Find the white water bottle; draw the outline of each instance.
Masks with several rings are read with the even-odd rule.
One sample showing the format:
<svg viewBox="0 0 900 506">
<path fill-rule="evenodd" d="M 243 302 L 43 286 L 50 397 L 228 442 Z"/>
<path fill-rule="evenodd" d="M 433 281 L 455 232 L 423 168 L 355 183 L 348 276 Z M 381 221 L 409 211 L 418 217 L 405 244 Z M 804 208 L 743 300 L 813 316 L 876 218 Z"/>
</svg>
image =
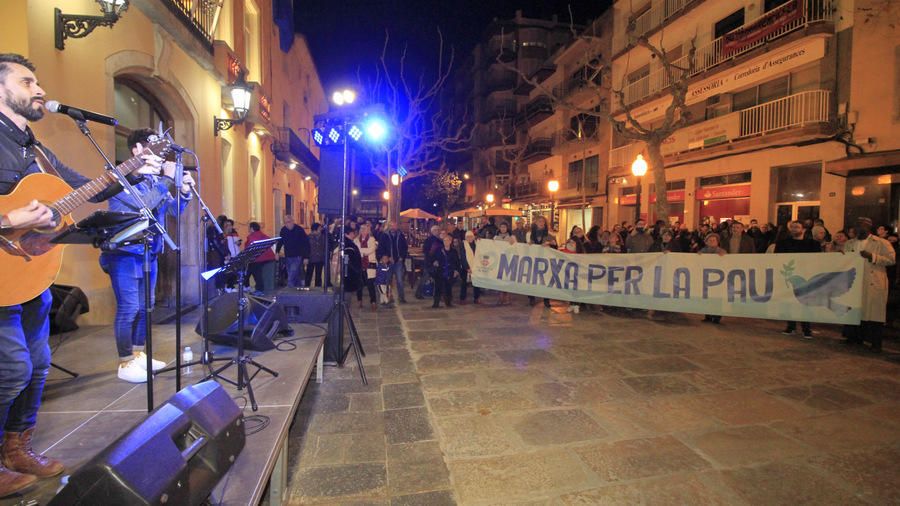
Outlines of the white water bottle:
<svg viewBox="0 0 900 506">
<path fill-rule="evenodd" d="M 193 355 L 191 347 L 187 346 L 184 349 L 182 356 L 182 365 L 189 363 L 193 361 Z M 192 366 L 188 366 L 184 368 L 184 375 L 192 375 Z"/>
</svg>

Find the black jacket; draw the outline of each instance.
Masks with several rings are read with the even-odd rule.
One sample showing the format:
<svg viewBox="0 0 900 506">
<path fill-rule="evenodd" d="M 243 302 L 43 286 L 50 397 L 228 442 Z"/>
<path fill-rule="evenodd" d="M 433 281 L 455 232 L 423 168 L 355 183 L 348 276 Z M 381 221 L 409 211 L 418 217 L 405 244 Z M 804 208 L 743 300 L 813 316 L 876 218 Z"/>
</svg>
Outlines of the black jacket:
<svg viewBox="0 0 900 506">
<path fill-rule="evenodd" d="M 388 231 L 381 234 L 378 238 L 378 246 L 376 250 L 376 255 L 380 261 L 381 257 L 388 256 L 394 262 L 401 261 L 408 257 L 408 245 L 404 234 L 398 230 L 397 232 Z"/>
<path fill-rule="evenodd" d="M 310 240 L 304 229 L 300 225 L 295 225 L 292 230 L 286 227 L 282 227 L 279 234 L 281 238 L 278 242 L 276 248 L 276 253 L 281 251 L 284 246 L 286 257 L 293 257 L 310 258 Z"/>
<path fill-rule="evenodd" d="M 789 238 L 776 242 L 774 253 L 800 253 L 821 252 L 821 246 L 815 241 L 811 239 L 800 239 L 800 240 Z"/>
<path fill-rule="evenodd" d="M 423 244 L 423 253 L 426 266 L 430 268 L 435 260 L 435 255 L 440 248 L 444 248 L 440 238 L 430 234 L 425 240 Z"/>
<path fill-rule="evenodd" d="M 44 153 L 53 167 L 61 178 L 68 184 L 74 188 L 78 188 L 91 181 L 62 163 L 49 149 L 43 146 L 35 138 L 30 128 L 22 131 L 8 118 L 0 112 L 0 195 L 5 195 L 10 193 L 22 178 L 28 175 L 42 172 L 35 159 L 35 147 L 39 147 Z M 93 202 L 101 202 L 120 192 L 122 188 L 119 184 L 114 184 L 89 200 Z M 136 175 L 128 177 L 130 182 L 137 183 L 143 179 Z"/>
<path fill-rule="evenodd" d="M 435 253 L 434 258 L 438 263 L 438 265 L 432 269 L 432 276 L 440 276 L 446 279 L 452 279 L 455 273 L 459 271 L 461 267 L 460 260 L 457 250 L 452 248 L 448 250 L 442 247 Z"/>
</svg>

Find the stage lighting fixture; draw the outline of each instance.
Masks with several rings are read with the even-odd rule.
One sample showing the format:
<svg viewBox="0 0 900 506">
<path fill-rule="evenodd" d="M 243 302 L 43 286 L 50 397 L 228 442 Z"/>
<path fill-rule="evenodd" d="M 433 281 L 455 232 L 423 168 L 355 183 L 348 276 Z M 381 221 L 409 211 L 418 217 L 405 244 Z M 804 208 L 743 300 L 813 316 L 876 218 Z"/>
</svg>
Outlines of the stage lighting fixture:
<svg viewBox="0 0 900 506">
<path fill-rule="evenodd" d="M 314 129 L 312 135 L 313 139 L 317 146 L 321 146 L 323 144 L 324 140 L 324 135 L 321 129 Z"/>
<path fill-rule="evenodd" d="M 354 142 L 359 141 L 359 140 L 363 133 L 358 126 L 354 125 L 352 125 L 349 130 L 348 132 L 349 136 L 353 139 Z"/>
<path fill-rule="evenodd" d="M 332 127 L 329 132 L 328 134 L 328 138 L 334 143 L 338 143 L 339 139 L 340 139 L 341 135 L 337 128 Z"/>
<path fill-rule="evenodd" d="M 365 124 L 364 128 L 367 138 L 370 142 L 381 142 L 386 138 L 388 131 L 387 125 L 383 119 L 379 118 L 370 118 Z"/>
</svg>

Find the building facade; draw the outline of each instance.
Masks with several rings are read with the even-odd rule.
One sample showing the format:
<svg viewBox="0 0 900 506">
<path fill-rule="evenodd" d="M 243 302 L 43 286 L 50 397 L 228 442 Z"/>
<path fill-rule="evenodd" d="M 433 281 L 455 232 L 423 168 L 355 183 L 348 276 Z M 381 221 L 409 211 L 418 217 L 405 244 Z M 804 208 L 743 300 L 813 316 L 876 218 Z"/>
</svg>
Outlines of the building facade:
<svg viewBox="0 0 900 506">
<path fill-rule="evenodd" d="M 300 132 L 312 124 L 312 116 L 328 107 L 304 38 L 295 36 L 290 21 L 290 2 L 266 0 L 225 0 L 221 2 L 192 2 L 184 0 L 133 0 L 112 28 L 100 27 L 84 38 L 68 38 L 62 50 L 55 48 L 54 6 L 69 14 L 100 14 L 96 1 L 78 0 L 61 3 L 10 0 L 0 4 L 1 40 L 4 51 L 22 53 L 35 63 L 39 80 L 51 99 L 118 117 L 119 127 L 94 127 L 94 134 L 103 149 L 120 161 L 129 157 L 125 140 L 132 129 L 163 125 L 171 130 L 175 141 L 196 151 L 197 160 L 185 159 L 186 165 L 197 167 L 198 190 L 214 213 L 232 216 L 241 235 L 246 235 L 248 222 L 259 221 L 267 233 L 278 233 L 283 213 L 293 214 L 299 223 L 309 224 L 316 216 L 317 152 Z M 116 306 L 107 276 L 99 268 L 97 250 L 80 246 L 69 247 L 57 282 L 81 287 L 89 297 L 92 311 L 82 318 L 87 324 L 110 322 Z M 36 135 L 65 162 L 91 178 L 101 174 L 103 164 L 68 118 L 52 115 L 35 124 Z M 181 222 L 182 274 L 185 302 L 198 301 L 203 226 L 199 222 L 198 205 L 191 204 Z M 213 118 L 232 118 L 229 87 L 243 71 L 253 88 L 251 107 L 245 121 L 215 134 Z M 171 304 L 176 270 L 171 252 L 160 258 L 160 279 L 157 291 L 158 306 Z M 91 205 L 74 212 L 79 219 L 104 205 Z"/>
</svg>

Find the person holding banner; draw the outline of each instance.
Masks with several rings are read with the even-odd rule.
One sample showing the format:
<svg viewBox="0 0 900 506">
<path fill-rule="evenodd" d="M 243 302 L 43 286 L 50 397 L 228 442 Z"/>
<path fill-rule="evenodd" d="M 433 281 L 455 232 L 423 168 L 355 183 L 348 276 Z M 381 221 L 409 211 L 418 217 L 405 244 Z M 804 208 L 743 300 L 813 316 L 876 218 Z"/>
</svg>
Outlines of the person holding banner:
<svg viewBox="0 0 900 506">
<path fill-rule="evenodd" d="M 720 236 L 716 233 L 710 233 L 704 238 L 705 246 L 699 250 L 698 254 L 716 254 L 720 256 L 727 254 L 727 251 L 720 246 Z M 706 314 L 704 318 L 703 322 L 710 322 L 716 324 L 720 324 L 721 320 L 721 315 L 710 315 Z"/>
<path fill-rule="evenodd" d="M 460 264 L 458 253 L 453 247 L 453 238 L 447 234 L 443 240 L 443 246 L 433 255 L 434 261 L 432 275 L 435 282 L 432 308 L 439 308 L 441 298 L 443 296 L 446 307 L 453 307 L 452 300 L 452 288 L 455 278 L 459 276 Z"/>
<path fill-rule="evenodd" d="M 532 225 L 530 233 L 528 235 L 527 242 L 530 244 L 545 245 L 545 243 L 552 238 L 549 229 L 546 218 L 543 216 L 538 216 Z M 532 296 L 529 296 L 529 303 L 532 307 L 536 304 L 536 298 Z M 549 309 L 550 305 L 549 299 L 544 298 L 544 304 Z"/>
<path fill-rule="evenodd" d="M 805 238 L 805 230 L 801 222 L 794 220 L 787 225 L 791 236 L 781 239 L 775 243 L 774 253 L 817 253 L 822 251 L 820 244 L 815 240 L 811 238 Z M 803 338 L 808 339 L 812 339 L 811 326 L 810 322 L 801 322 L 801 327 Z M 792 335 L 796 328 L 796 322 L 791 321 L 787 323 L 787 328 L 781 333 L 787 335 Z"/>
<path fill-rule="evenodd" d="M 493 240 L 500 241 L 504 241 L 510 244 L 515 244 L 516 240 L 509 230 L 509 226 L 505 221 L 501 221 L 498 226 L 498 232 L 493 236 Z M 510 305 L 510 293 L 508 292 L 499 291 L 497 305 Z"/>
<path fill-rule="evenodd" d="M 871 234 L 872 220 L 866 217 L 861 217 L 857 219 L 856 238 L 847 241 L 844 248 L 846 254 L 859 253 L 866 261 L 863 276 L 863 295 L 861 324 L 846 329 L 847 344 L 861 344 L 866 341 L 870 342 L 873 351 L 880 352 L 882 348 L 882 329 L 886 320 L 886 311 L 888 299 L 888 282 L 886 267 L 896 264 L 896 254 L 891 244 L 886 240 Z"/>
</svg>

